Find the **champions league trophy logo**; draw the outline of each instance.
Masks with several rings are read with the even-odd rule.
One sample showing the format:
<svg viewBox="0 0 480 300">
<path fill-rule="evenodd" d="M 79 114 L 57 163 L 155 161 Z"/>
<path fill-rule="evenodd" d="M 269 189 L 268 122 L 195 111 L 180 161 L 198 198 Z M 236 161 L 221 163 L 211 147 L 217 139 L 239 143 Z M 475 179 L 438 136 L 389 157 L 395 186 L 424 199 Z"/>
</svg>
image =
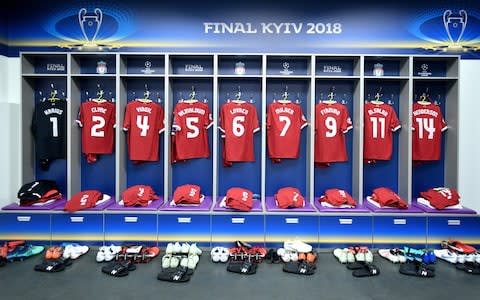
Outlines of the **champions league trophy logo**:
<svg viewBox="0 0 480 300">
<path fill-rule="evenodd" d="M 98 46 L 96 45 L 95 40 L 101 27 L 103 18 L 103 14 L 101 9 L 95 7 L 94 14 L 87 14 L 87 8 L 81 8 L 78 13 L 79 23 L 82 33 L 87 43 L 83 46 L 92 47 Z"/>
<path fill-rule="evenodd" d="M 453 49 L 458 49 L 463 47 L 459 43 L 464 33 L 467 23 L 467 12 L 464 10 L 460 10 L 458 16 L 452 16 L 453 12 L 450 10 L 446 10 L 443 15 L 443 21 L 445 29 L 448 35 L 450 41 L 450 45 L 448 45 L 448 48 Z"/>
<path fill-rule="evenodd" d="M 293 71 L 289 70 L 290 66 L 291 65 L 287 62 L 283 62 L 282 66 L 283 68 L 283 70 L 279 72 L 284 75 L 289 75 L 293 73 Z"/>
</svg>

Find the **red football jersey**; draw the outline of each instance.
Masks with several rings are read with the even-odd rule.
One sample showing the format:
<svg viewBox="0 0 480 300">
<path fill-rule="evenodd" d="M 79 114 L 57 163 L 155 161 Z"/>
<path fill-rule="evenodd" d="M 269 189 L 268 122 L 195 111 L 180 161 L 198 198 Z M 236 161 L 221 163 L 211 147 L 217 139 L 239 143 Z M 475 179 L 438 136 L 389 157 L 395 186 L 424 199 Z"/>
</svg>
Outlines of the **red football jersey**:
<svg viewBox="0 0 480 300">
<path fill-rule="evenodd" d="M 352 123 L 345 105 L 338 103 L 330 104 L 320 103 L 315 106 L 315 162 L 318 163 L 341 162 L 348 160 L 344 134 L 353 128 Z"/>
<path fill-rule="evenodd" d="M 164 129 L 164 111 L 162 107 L 154 102 L 149 102 L 136 100 L 128 103 L 126 107 L 123 126 L 125 131 L 128 131 L 128 138 L 127 140 L 130 160 L 139 161 L 159 161 L 159 135 Z"/>
<path fill-rule="evenodd" d="M 432 103 L 426 105 L 422 105 L 418 103 L 414 103 L 413 106 L 413 121 L 412 119 L 414 133 L 412 139 L 412 158 L 416 161 L 425 161 L 438 160 L 440 159 L 442 132 L 448 128 L 443 118 L 443 116 L 439 106 Z"/>
<path fill-rule="evenodd" d="M 401 128 L 400 122 L 397 117 L 397 115 L 393 107 L 385 103 L 379 104 L 374 104 L 369 102 L 364 105 L 364 159 L 371 160 L 390 160 L 392 153 L 392 141 L 393 143 L 392 133 Z"/>
<path fill-rule="evenodd" d="M 260 130 L 258 120 L 257 112 L 255 106 L 249 103 L 245 102 L 240 103 L 236 102 L 229 102 L 231 103 L 226 103 L 222 106 L 220 116 L 220 124 L 219 129 L 222 131 L 224 139 L 223 157 L 225 163 L 234 162 L 251 162 L 255 161 L 254 152 L 254 144 L 253 139 L 254 133 Z"/>
<path fill-rule="evenodd" d="M 273 102 L 268 106 L 267 121 L 267 130 L 268 152 L 270 158 L 299 158 L 299 148 L 301 133 L 301 129 L 307 125 L 307 122 L 300 105 L 291 102 L 287 103 Z"/>
<path fill-rule="evenodd" d="M 107 101 L 101 102 L 89 101 L 81 104 L 77 122 L 82 129 L 82 152 L 86 154 L 108 154 L 113 152 L 115 119 L 116 119 L 115 104 Z"/>
<path fill-rule="evenodd" d="M 174 137 L 175 141 L 172 144 L 174 155 L 173 161 L 190 159 L 195 158 L 208 158 L 210 154 L 208 138 L 208 129 L 213 123 L 209 107 L 206 103 L 196 101 L 194 102 L 178 102 L 174 108 L 173 117 L 173 124 L 172 128 L 174 133 Z"/>
</svg>

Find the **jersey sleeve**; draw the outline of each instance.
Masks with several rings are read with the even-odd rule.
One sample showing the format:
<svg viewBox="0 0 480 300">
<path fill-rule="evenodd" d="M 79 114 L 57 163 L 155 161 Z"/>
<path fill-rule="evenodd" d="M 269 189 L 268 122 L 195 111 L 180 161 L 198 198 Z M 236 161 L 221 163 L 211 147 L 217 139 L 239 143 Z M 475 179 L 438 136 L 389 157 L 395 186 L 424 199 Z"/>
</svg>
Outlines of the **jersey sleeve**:
<svg viewBox="0 0 480 300">
<path fill-rule="evenodd" d="M 163 132 L 165 128 L 164 115 L 164 111 L 162 107 L 160 106 L 159 106 L 156 123 L 157 127 L 156 128 L 159 133 L 161 133 Z"/>
<path fill-rule="evenodd" d="M 260 129 L 259 125 L 257 112 L 255 106 L 252 105 L 252 117 L 251 115 L 252 121 L 252 125 L 253 133 L 255 133 L 259 131 Z"/>
<path fill-rule="evenodd" d="M 111 127 L 115 128 L 116 126 L 116 108 L 115 104 L 112 103 L 111 107 L 112 111 L 109 122 L 110 127 Z"/>
<path fill-rule="evenodd" d="M 352 122 L 348 112 L 348 109 L 345 107 L 344 106 L 343 113 L 341 116 L 343 118 L 339 121 L 341 121 L 341 129 L 343 133 L 345 133 L 349 131 L 349 130 L 353 128 Z"/>
<path fill-rule="evenodd" d="M 219 126 L 218 129 L 223 133 L 222 137 L 224 137 L 225 133 L 225 113 L 224 115 L 225 108 L 225 104 L 221 107 L 220 114 Z"/>
<path fill-rule="evenodd" d="M 399 120 L 395 111 L 392 106 L 391 110 L 390 127 L 393 132 L 394 132 L 401 128 L 401 125 Z"/>
<path fill-rule="evenodd" d="M 178 104 L 177 104 L 174 109 L 173 113 L 172 128 L 172 134 L 177 131 L 181 131 L 180 120 L 177 112 L 178 108 Z"/>
<path fill-rule="evenodd" d="M 125 111 L 124 119 L 123 124 L 123 130 L 127 131 L 130 130 L 131 126 L 131 105 L 129 104 L 127 104 Z"/>
<path fill-rule="evenodd" d="M 77 124 L 81 127 L 83 127 L 84 121 L 84 110 L 83 112 L 84 107 L 83 103 L 82 103 L 79 108 L 79 111 L 77 117 L 77 121 L 76 119 Z"/>
<path fill-rule="evenodd" d="M 273 114 L 272 110 L 273 110 L 272 104 L 271 103 L 268 107 L 266 119 L 266 122 L 267 130 L 270 130 L 272 125 Z"/>
<path fill-rule="evenodd" d="M 213 125 L 213 120 L 212 115 L 211 113 L 208 105 L 205 105 L 205 109 L 206 113 L 204 119 L 204 127 L 208 129 L 209 127 Z"/>
<path fill-rule="evenodd" d="M 442 113 L 440 109 L 438 109 L 440 121 L 441 126 L 441 130 L 442 132 L 448 129 L 448 127 L 445 121 Z"/>
<path fill-rule="evenodd" d="M 307 119 L 306 119 L 305 115 L 304 115 L 302 110 L 300 106 L 299 111 L 300 121 L 299 119 L 300 128 L 302 129 L 308 125 Z"/>
</svg>

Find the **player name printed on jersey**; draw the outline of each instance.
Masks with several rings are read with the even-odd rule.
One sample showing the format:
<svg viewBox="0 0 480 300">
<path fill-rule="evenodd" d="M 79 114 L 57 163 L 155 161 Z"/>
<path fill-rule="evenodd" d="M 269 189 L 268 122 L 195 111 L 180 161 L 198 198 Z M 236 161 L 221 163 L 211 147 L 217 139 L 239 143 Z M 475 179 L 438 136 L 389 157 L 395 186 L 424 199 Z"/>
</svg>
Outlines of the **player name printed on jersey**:
<svg viewBox="0 0 480 300">
<path fill-rule="evenodd" d="M 448 128 L 443 118 L 443 116 L 439 106 L 435 104 L 431 103 L 424 105 L 417 103 L 413 103 L 413 118 L 412 122 L 413 126 L 412 148 L 412 159 L 415 161 L 426 161 L 439 160 L 441 155 L 442 133 L 444 131 Z"/>
<path fill-rule="evenodd" d="M 62 100 L 58 100 L 53 102 L 50 101 L 40 102 L 36 104 L 32 120 L 32 132 L 34 136 L 35 146 L 35 155 L 37 159 L 60 159 L 66 157 L 66 101 Z"/>
<path fill-rule="evenodd" d="M 287 158 L 294 159 L 299 157 L 299 150 L 301 133 L 301 129 L 307 125 L 307 122 L 300 105 L 291 102 L 287 103 L 274 102 L 269 105 L 267 115 L 267 141 L 269 157 L 272 158 Z"/>
<path fill-rule="evenodd" d="M 199 101 L 185 102 L 178 102 L 174 108 L 173 123 L 172 127 L 173 131 L 172 140 L 172 146 L 173 150 L 172 159 L 173 161 L 200 158 L 208 158 L 210 154 L 208 136 L 208 129 L 213 123 L 212 117 L 210 111 L 209 106 L 205 103 Z"/>
<path fill-rule="evenodd" d="M 82 152 L 86 154 L 109 154 L 113 152 L 114 138 L 114 130 L 116 114 L 115 109 L 115 104 L 107 101 L 101 102 L 93 101 L 89 101 L 81 104 L 77 122 L 82 128 Z"/>
<path fill-rule="evenodd" d="M 318 103 L 315 108 L 315 162 L 318 163 L 343 162 L 348 160 L 345 141 L 345 135 L 349 130 L 353 128 L 351 120 L 346 106 L 339 103 L 328 104 L 324 103 Z"/>
<path fill-rule="evenodd" d="M 228 165 L 232 162 L 251 162 L 255 161 L 254 152 L 254 143 L 253 139 L 254 133 L 260 130 L 258 120 L 257 112 L 255 106 L 246 102 L 232 102 L 223 104 L 220 114 L 220 124 L 219 129 L 222 133 L 223 143 L 223 153 L 224 164 Z"/>
<path fill-rule="evenodd" d="M 392 145 L 393 139 L 392 132 L 394 132 L 401 128 L 401 126 L 396 113 L 393 107 L 385 103 L 377 104 L 369 102 L 364 105 L 364 159 L 369 160 L 390 160 L 392 155 Z"/>
<path fill-rule="evenodd" d="M 126 107 L 123 125 L 123 129 L 128 132 L 128 137 L 127 141 L 128 145 L 128 151 L 130 160 L 135 161 L 159 161 L 159 135 L 164 129 L 164 111 L 162 107 L 156 103 L 149 101 L 150 102 L 144 101 L 136 100 L 128 103 Z"/>
</svg>

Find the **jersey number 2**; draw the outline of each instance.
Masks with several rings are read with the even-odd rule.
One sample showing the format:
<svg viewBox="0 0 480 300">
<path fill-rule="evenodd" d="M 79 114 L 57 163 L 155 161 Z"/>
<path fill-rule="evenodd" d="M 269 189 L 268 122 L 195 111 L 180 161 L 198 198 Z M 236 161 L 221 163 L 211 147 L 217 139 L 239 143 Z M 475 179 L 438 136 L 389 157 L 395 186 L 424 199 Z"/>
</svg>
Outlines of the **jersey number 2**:
<svg viewBox="0 0 480 300">
<path fill-rule="evenodd" d="M 105 133 L 103 129 L 106 123 L 104 118 L 100 116 L 92 116 L 92 122 L 95 123 L 91 128 L 91 136 L 94 137 L 104 137 L 105 135 Z"/>
</svg>

